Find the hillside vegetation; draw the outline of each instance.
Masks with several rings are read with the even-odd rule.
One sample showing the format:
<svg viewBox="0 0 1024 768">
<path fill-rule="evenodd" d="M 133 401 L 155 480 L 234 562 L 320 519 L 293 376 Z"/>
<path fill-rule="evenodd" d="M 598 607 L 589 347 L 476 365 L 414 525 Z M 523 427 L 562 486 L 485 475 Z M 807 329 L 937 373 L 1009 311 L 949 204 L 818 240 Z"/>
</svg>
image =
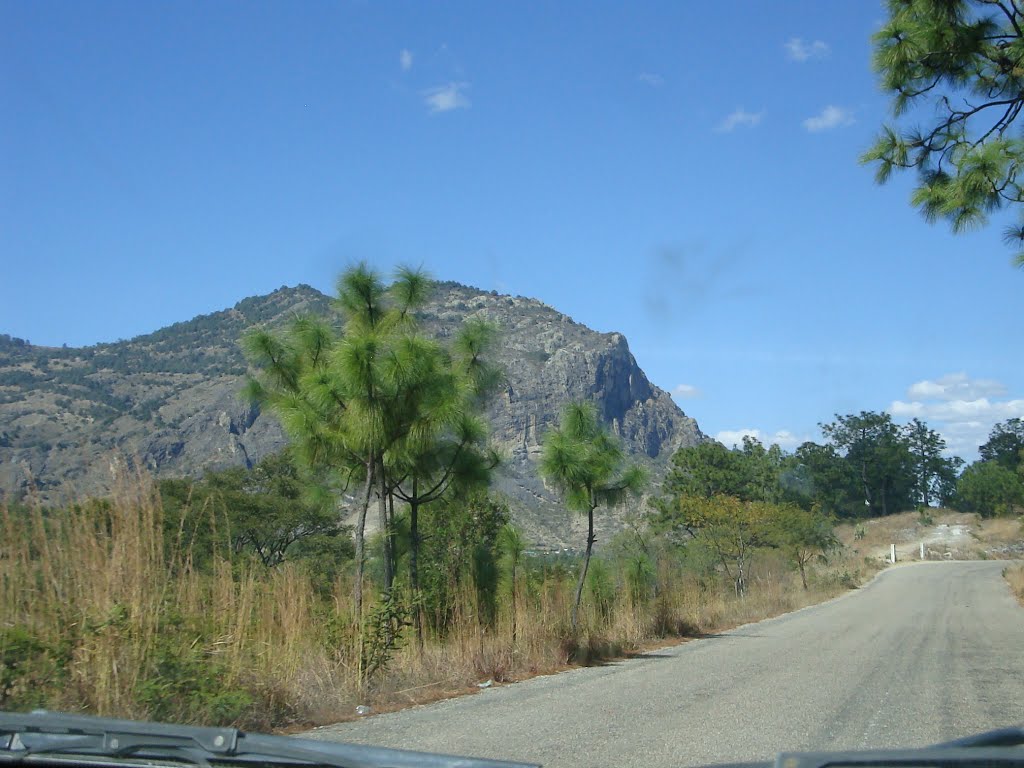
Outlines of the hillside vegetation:
<svg viewBox="0 0 1024 768">
<path fill-rule="evenodd" d="M 145 477 L 125 478 L 112 500 L 59 509 L 3 509 L 0 596 L 6 614 L 0 630 L 0 709 L 37 707 L 208 724 L 231 723 L 262 729 L 335 721 L 353 715 L 357 705 L 387 708 L 463 692 L 489 680 L 500 683 L 624 653 L 667 638 L 690 637 L 783 612 L 841 592 L 866 573 L 840 561 L 827 569 L 815 565 L 807 592 L 780 552 L 765 550 L 754 555 L 746 592 L 741 598 L 704 553 L 678 553 L 641 534 L 623 534 L 592 564 L 577 636 L 568 631 L 576 562 L 515 553 L 496 533 L 503 518 L 499 507 L 487 533 L 479 534 L 481 509 L 466 507 L 445 548 L 428 554 L 424 566 L 431 601 L 437 601 L 422 648 L 410 635 L 409 605 L 370 589 L 362 631 L 354 620 L 350 569 L 325 579 L 323 565 L 338 561 L 321 551 L 294 552 L 272 567 L 255 558 L 209 496 L 183 516 Z M 379 539 L 372 542 L 368 571 L 379 588 L 382 551 Z M 202 542 L 190 534 L 203 528 L 217 534 Z"/>
<path fill-rule="evenodd" d="M 502 490 L 510 475 L 489 437 L 503 428 L 492 403 L 511 400 L 493 314 L 471 315 L 438 334 L 423 306 L 431 286 L 423 275 L 406 269 L 390 287 L 363 264 L 343 274 L 336 303 L 344 321 L 316 311 L 259 326 L 244 335 L 249 374 L 242 402 L 279 418 L 288 450 L 192 478 L 156 478 L 136 462 L 111 463 L 112 494 L 53 505 L 42 494 L 0 503 L 0 708 L 50 707 L 121 716 L 277 728 L 349 717 L 357 706 L 390 707 L 626 653 L 671 638 L 686 638 L 793 609 L 855 587 L 883 564 L 888 546 L 925 542 L 934 557 L 1014 557 L 1021 552 L 1019 419 L 996 425 L 977 462 L 960 475 L 940 436 L 918 420 L 899 426 L 886 414 L 863 412 L 822 424 L 825 444 L 806 443 L 792 454 L 748 438 L 736 449 L 701 440 L 675 448 L 662 480 L 648 473 L 652 436 L 621 408 L 661 397 L 645 380 L 630 383 L 635 400 L 609 400 L 614 378 L 636 364 L 619 353 L 578 358 L 601 363 L 582 400 L 566 404 L 548 427 L 535 429 L 521 456 L 538 464 L 548 502 L 587 521 L 565 552 L 540 549 Z M 954 514 L 933 508 L 934 500 L 955 506 Z M 624 352 L 620 337 L 606 340 Z"/>
<path fill-rule="evenodd" d="M 181 475 L 250 462 L 249 450 L 258 455 L 265 446 L 281 447 L 280 430 L 268 424 L 266 431 L 257 427 L 252 440 L 238 440 L 255 422 L 259 414 L 236 398 L 247 365 L 237 341 L 246 329 L 258 324 L 278 325 L 294 312 L 327 311 L 329 299 L 307 285 L 241 301 L 233 309 L 198 317 L 131 340 L 82 348 L 39 347 L 8 336 L 0 336 L 0 489 L 18 497 L 30 489 L 53 501 L 79 494 L 103 494 L 111 489 L 110 461 L 119 457 L 136 458 L 153 470 L 174 466 Z"/>
</svg>

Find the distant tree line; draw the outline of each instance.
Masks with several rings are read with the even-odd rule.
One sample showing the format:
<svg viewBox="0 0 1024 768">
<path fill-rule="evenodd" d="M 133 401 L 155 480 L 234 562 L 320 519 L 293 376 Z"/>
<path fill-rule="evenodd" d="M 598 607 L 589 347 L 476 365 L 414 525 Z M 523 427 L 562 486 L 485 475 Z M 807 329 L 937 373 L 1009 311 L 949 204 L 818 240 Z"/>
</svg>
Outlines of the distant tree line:
<svg viewBox="0 0 1024 768">
<path fill-rule="evenodd" d="M 14 349 L 24 349 L 32 346 L 28 340 L 6 334 L 0 334 L 0 351 L 4 351 Z"/>
<path fill-rule="evenodd" d="M 790 454 L 774 445 L 766 449 L 759 441 L 746 436 L 741 446 L 729 450 L 715 441 L 681 449 L 675 455 L 664 487 L 670 496 L 730 496 L 744 500 L 794 504 L 804 509 L 816 508 L 838 520 L 880 516 L 922 507 L 944 506 L 985 515 L 1008 514 L 1024 502 L 1020 493 L 1024 424 L 1017 418 L 995 425 L 987 442 L 979 447 L 980 459 L 965 469 L 961 458 L 947 455 L 947 445 L 942 436 L 917 417 L 904 426 L 894 423 L 890 414 L 864 411 L 858 414 L 836 415 L 834 421 L 820 425 L 826 439 L 824 443 L 805 442 Z"/>
</svg>

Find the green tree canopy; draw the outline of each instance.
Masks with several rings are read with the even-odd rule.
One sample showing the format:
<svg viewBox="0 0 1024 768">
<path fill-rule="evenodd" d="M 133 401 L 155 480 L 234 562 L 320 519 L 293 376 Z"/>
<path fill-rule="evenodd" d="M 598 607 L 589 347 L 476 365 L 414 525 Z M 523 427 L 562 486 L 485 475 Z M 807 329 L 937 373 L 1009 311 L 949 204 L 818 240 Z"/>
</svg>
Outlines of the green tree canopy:
<svg viewBox="0 0 1024 768">
<path fill-rule="evenodd" d="M 957 482 L 954 506 L 962 511 L 975 512 L 985 517 L 1012 514 L 1017 506 L 1024 505 L 1024 477 L 995 461 L 978 461 L 967 467 L 963 472 Z"/>
<path fill-rule="evenodd" d="M 775 539 L 788 559 L 799 570 L 804 590 L 808 589 L 806 570 L 808 564 L 817 559 L 824 562 L 828 554 L 841 546 L 835 535 L 832 521 L 816 507 L 809 510 L 790 504 L 782 504 L 777 509 L 775 521 Z"/>
<path fill-rule="evenodd" d="M 673 455 L 671 468 L 664 484 L 664 489 L 668 494 L 710 498 L 716 495 L 729 495 L 738 498 L 749 498 L 753 492 L 753 481 L 747 456 L 743 452 L 729 449 L 715 440 L 681 448 Z M 754 450 L 752 443 L 749 450 Z"/>
<path fill-rule="evenodd" d="M 744 501 L 733 496 L 717 495 L 710 498 L 684 495 L 673 499 L 672 514 L 678 521 L 677 525 L 708 545 L 733 583 L 737 596 L 745 593 L 751 558 L 757 548 L 776 545 L 778 507 L 772 503 L 760 501 Z"/>
<path fill-rule="evenodd" d="M 407 340 L 406 360 L 417 361 L 420 369 L 399 406 L 407 412 L 405 433 L 385 455 L 383 470 L 388 492 L 409 506 L 409 584 L 416 603 L 420 605 L 419 554 L 422 544 L 420 509 L 438 501 L 455 489 L 487 488 L 491 472 L 500 463 L 497 453 L 486 446 L 488 429 L 477 409 L 501 379 L 499 371 L 485 359 L 493 341 L 494 329 L 481 321 L 468 321 L 458 332 L 451 353 L 434 342 L 417 339 Z M 417 608 L 414 619 L 418 642 L 423 643 L 422 612 Z"/>
<path fill-rule="evenodd" d="M 885 125 L 874 146 L 862 156 L 862 162 L 875 165 L 877 181 L 886 182 L 894 170 L 915 169 L 919 180 L 911 200 L 929 221 L 945 219 L 956 232 L 986 224 L 988 215 L 1004 206 L 1024 202 L 1020 178 L 1024 145 L 1014 124 L 1024 106 L 1024 18 L 1016 0 L 888 0 L 888 18 L 874 36 L 874 66 L 880 75 L 883 89 L 891 94 L 894 117 L 908 119 L 904 125 Z M 1005 230 L 1005 240 L 1019 249 L 1024 245 L 1024 208 L 1020 223 Z M 1024 267 L 1024 249 L 1014 257 L 1017 264 Z"/>
<path fill-rule="evenodd" d="M 870 515 L 884 515 L 904 510 L 914 505 L 914 489 L 916 481 L 914 473 L 914 460 L 906 440 L 888 414 L 863 411 L 856 415 L 836 416 L 836 421 L 821 425 L 822 431 L 851 467 L 859 485 L 860 496 Z"/>
<path fill-rule="evenodd" d="M 258 329 L 244 338 L 244 347 L 257 372 L 250 380 L 246 395 L 278 415 L 298 457 L 332 486 L 336 500 L 354 482 L 364 482 L 357 506 L 355 604 L 357 616 L 361 616 L 365 520 L 372 496 L 376 494 L 382 532 L 384 590 L 391 590 L 395 567 L 394 501 L 396 496 L 412 505 L 412 556 L 410 562 L 412 587 L 417 590 L 418 516 L 419 507 L 440 499 L 454 483 L 485 483 L 494 459 L 482 448 L 487 433 L 479 414 L 482 401 L 500 375 L 485 359 L 493 332 L 482 323 L 467 323 L 449 348 L 421 334 L 414 315 L 429 293 L 431 282 L 422 272 L 401 268 L 389 287 L 365 264 L 356 265 L 341 274 L 335 304 L 344 319 L 340 331 L 323 318 L 297 318 L 284 335 Z"/>
<path fill-rule="evenodd" d="M 384 480 L 382 463 L 385 451 L 401 436 L 401 426 L 397 422 L 404 393 L 400 391 L 417 366 L 404 359 L 397 346 L 412 324 L 411 312 L 423 294 L 423 276 L 403 269 L 389 290 L 374 271 L 362 263 L 345 271 L 339 279 L 336 305 L 345 317 L 342 333 L 324 318 L 298 317 L 283 335 L 260 329 L 243 336 L 243 348 L 257 373 L 249 379 L 244 395 L 278 416 L 298 458 L 340 492 L 358 478 L 364 479 L 355 534 L 356 579 L 354 584 L 356 615 L 361 616 L 365 520 L 374 487 L 380 488 Z M 384 494 L 379 494 L 383 530 L 388 531 Z M 386 581 L 390 582 L 391 552 L 386 544 Z"/>
<path fill-rule="evenodd" d="M 792 476 L 794 490 L 812 503 L 816 503 L 828 514 L 840 517 L 854 517 L 864 514 L 863 494 L 859 490 L 859 483 L 854 466 L 845 460 L 833 444 L 822 445 L 812 442 L 805 442 L 798 447 L 795 454 L 799 469 Z"/>
<path fill-rule="evenodd" d="M 1015 470 L 1024 465 L 1024 420 L 1016 417 L 1000 423 L 994 426 L 986 443 L 979 447 L 979 452 L 982 460 L 996 462 L 1008 469 Z"/>
<path fill-rule="evenodd" d="M 930 506 L 933 499 L 945 504 L 949 500 L 956 481 L 958 471 L 963 462 L 959 457 L 946 458 L 942 455 L 947 446 L 944 438 L 920 419 L 914 418 L 911 422 L 903 427 L 903 435 L 912 458 L 915 481 L 915 489 L 916 501 L 925 506 Z"/>
<path fill-rule="evenodd" d="M 202 567 L 218 547 L 225 545 L 233 555 L 250 555 L 267 567 L 276 567 L 286 560 L 306 562 L 321 579 L 321 585 L 327 588 L 341 564 L 351 559 L 352 549 L 348 530 L 330 505 L 324 505 L 319 498 L 306 492 L 307 481 L 286 451 L 265 458 L 253 468 L 237 467 L 208 472 L 200 481 L 165 479 L 158 485 L 166 514 L 167 533 L 189 549 L 195 561 Z"/>
</svg>

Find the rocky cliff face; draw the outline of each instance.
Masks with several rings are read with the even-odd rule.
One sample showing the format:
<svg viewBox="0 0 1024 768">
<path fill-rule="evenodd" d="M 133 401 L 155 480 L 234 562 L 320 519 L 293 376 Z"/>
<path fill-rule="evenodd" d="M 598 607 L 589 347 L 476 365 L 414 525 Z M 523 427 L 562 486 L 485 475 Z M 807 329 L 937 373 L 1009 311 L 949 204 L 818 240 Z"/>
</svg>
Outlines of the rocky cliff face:
<svg viewBox="0 0 1024 768">
<path fill-rule="evenodd" d="M 256 462 L 286 443 L 277 421 L 237 397 L 246 369 L 236 341 L 247 328 L 258 323 L 277 325 L 298 311 L 330 312 L 329 298 L 305 285 L 246 300 L 231 308 L 125 342 L 80 349 L 48 349 L 0 337 L 0 489 L 18 494 L 32 484 L 53 501 L 70 494 L 99 494 L 109 489 L 111 463 L 118 456 L 134 456 L 159 476 L 198 475 L 208 469 Z M 536 300 L 486 293 L 453 283 L 440 283 L 422 318 L 426 331 L 446 338 L 465 318 L 478 315 L 496 324 L 501 333 L 496 356 L 507 372 L 506 385 L 488 407 L 493 439 L 506 459 L 498 485 L 509 497 L 517 520 L 533 543 L 546 547 L 578 546 L 582 522 L 569 514 L 541 480 L 536 469 L 542 437 L 567 402 L 580 399 L 594 402 L 610 428 L 621 437 L 629 454 L 659 477 L 674 449 L 705 440 L 694 420 L 686 416 L 665 392 L 652 385 L 635 362 L 622 335 L 597 333 Z M 622 512 L 603 517 L 599 533 L 616 528 Z"/>
<path fill-rule="evenodd" d="M 515 501 L 516 520 L 532 540 L 553 547 L 578 546 L 585 536 L 583 519 L 566 512 L 558 497 L 543 484 L 536 467 L 544 432 L 557 421 L 562 406 L 575 399 L 594 402 L 612 431 L 622 439 L 631 458 L 648 466 L 655 480 L 661 477 L 668 460 L 677 448 L 706 440 L 693 419 L 686 416 L 666 392 L 651 384 L 630 353 L 625 337 L 617 333 L 600 334 L 534 299 L 484 293 L 455 284 L 442 283 L 424 317 L 425 327 L 440 335 L 466 317 L 479 316 L 496 324 L 501 334 L 497 356 L 506 371 L 507 383 L 488 408 L 493 438 L 506 458 L 498 486 Z M 599 537 L 620 526 L 622 511 L 599 519 Z"/>
</svg>

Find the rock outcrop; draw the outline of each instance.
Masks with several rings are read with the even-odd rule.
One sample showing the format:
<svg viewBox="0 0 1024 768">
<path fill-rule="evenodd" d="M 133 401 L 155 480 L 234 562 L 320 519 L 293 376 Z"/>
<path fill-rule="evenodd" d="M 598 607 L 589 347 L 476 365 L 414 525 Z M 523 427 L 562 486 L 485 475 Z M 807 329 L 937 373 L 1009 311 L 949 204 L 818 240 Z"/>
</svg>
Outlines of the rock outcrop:
<svg viewBox="0 0 1024 768">
<path fill-rule="evenodd" d="M 285 439 L 277 421 L 238 397 L 246 366 L 236 341 L 247 328 L 259 323 L 277 325 L 298 312 L 331 312 L 329 298 L 306 285 L 244 300 L 232 309 L 199 317 L 132 340 L 78 349 L 43 348 L 0 336 L 0 490 L 18 495 L 32 485 L 44 498 L 57 501 L 72 495 L 102 494 L 109 490 L 111 461 L 117 456 L 133 457 L 159 476 L 199 475 L 206 470 L 253 463 L 285 446 Z M 637 364 L 620 333 L 597 333 L 538 301 L 490 293 L 452 283 L 440 283 L 422 318 L 426 331 L 446 338 L 466 318 L 477 316 L 495 323 L 501 334 L 495 356 L 506 371 L 506 384 L 488 407 L 493 439 L 506 459 L 497 486 L 509 496 L 517 522 L 536 545 L 551 548 L 578 545 L 582 525 L 543 484 L 536 469 L 543 433 L 556 421 L 563 404 L 572 400 L 591 400 L 632 457 L 660 477 L 674 449 L 706 439 L 693 419 L 686 416 L 664 391 L 651 384 Z M 622 512 L 602 518 L 599 534 L 616 528 Z"/>
</svg>

